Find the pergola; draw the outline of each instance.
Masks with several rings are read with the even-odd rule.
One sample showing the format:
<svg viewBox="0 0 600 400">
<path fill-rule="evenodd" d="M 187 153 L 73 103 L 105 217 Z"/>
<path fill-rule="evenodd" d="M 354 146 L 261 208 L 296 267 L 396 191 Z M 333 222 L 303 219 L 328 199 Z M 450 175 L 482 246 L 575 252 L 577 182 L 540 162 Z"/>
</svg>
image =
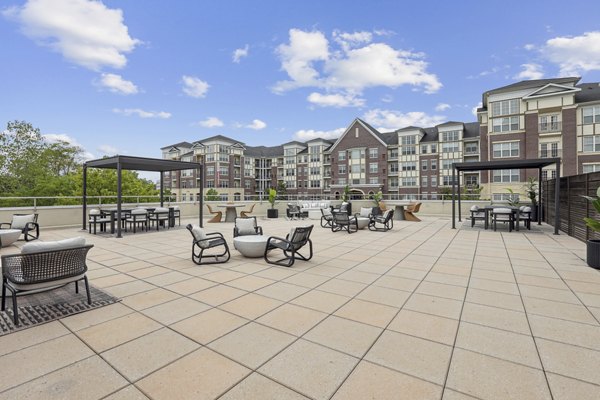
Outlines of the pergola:
<svg viewBox="0 0 600 400">
<path fill-rule="evenodd" d="M 202 228 L 203 214 L 203 207 L 202 190 L 203 186 L 202 167 L 200 163 L 161 159 L 118 155 L 111 157 L 84 162 L 83 169 L 83 212 L 82 225 L 84 230 L 86 229 L 87 217 L 87 168 L 117 169 L 117 221 L 121 221 L 122 189 L 121 185 L 122 181 L 122 170 L 134 170 L 160 172 L 160 204 L 162 208 L 164 204 L 164 172 L 182 170 L 196 169 L 198 171 L 199 183 L 199 224 Z M 121 238 L 121 224 L 117 223 L 117 238 Z"/>
<path fill-rule="evenodd" d="M 560 168 L 561 158 L 544 158 L 542 159 L 499 160 L 495 161 L 465 162 L 453 164 L 452 177 L 452 229 L 455 229 L 455 199 L 457 191 L 456 188 L 458 185 L 458 215 L 459 223 L 461 220 L 460 180 L 460 173 L 470 171 L 504 170 L 505 169 L 538 169 L 538 196 L 539 208 L 537 216 L 538 221 L 538 225 L 541 225 L 542 198 L 541 193 L 542 169 L 547 166 L 556 164 L 556 177 L 557 183 L 560 179 Z M 555 221 L 554 226 L 555 230 L 554 234 L 559 235 L 560 214 L 559 203 L 559 190 L 560 184 L 555 185 Z M 456 179 L 457 172 L 459 179 Z"/>
</svg>

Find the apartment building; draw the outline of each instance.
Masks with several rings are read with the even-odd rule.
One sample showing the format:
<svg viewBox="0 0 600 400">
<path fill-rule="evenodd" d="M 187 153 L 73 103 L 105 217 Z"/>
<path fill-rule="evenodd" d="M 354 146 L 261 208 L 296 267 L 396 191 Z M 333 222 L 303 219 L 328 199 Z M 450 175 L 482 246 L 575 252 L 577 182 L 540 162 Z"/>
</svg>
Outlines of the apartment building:
<svg viewBox="0 0 600 400">
<path fill-rule="evenodd" d="M 275 146 L 250 146 L 234 139 L 219 135 L 189 143 L 183 142 L 161 148 L 163 158 L 204 163 L 204 191 L 215 188 L 223 200 L 239 200 L 263 195 L 268 188 L 284 184 L 288 194 L 306 198 L 339 197 L 347 184 L 352 195 L 367 195 L 381 191 L 396 199 L 437 199 L 441 193 L 447 193 L 452 183 L 452 165 L 457 162 L 558 157 L 563 159 L 561 175 L 571 175 L 600 170 L 600 87 L 598 83 L 579 83 L 578 77 L 523 81 L 483 93 L 482 107 L 477 110 L 478 122 L 451 121 L 432 127 L 404 127 L 388 132 L 381 132 L 357 117 L 337 140 L 315 139 L 306 142 L 294 141 Z M 531 176 L 537 177 L 537 171 L 508 170 L 465 173 L 460 184 L 467 188 L 482 187 L 482 197 L 503 201 L 509 195 L 507 188 L 522 192 L 524 182 Z M 173 172 L 165 177 L 166 184 L 183 201 L 197 200 L 199 179 L 194 170 Z M 552 178 L 556 172 L 550 167 L 544 170 L 544 178 Z"/>
</svg>

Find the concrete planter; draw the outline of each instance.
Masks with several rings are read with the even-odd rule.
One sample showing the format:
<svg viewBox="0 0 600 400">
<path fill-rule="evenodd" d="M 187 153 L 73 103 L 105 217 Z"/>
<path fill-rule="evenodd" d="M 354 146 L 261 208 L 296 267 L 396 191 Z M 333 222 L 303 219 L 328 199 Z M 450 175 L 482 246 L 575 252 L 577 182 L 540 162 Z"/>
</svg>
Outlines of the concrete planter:
<svg viewBox="0 0 600 400">
<path fill-rule="evenodd" d="M 278 209 L 270 208 L 272 209 L 267 209 L 267 217 L 270 218 L 278 218 Z"/>
<path fill-rule="evenodd" d="M 587 243 L 587 250 L 586 259 L 588 266 L 596 269 L 600 269 L 600 240 L 589 240 L 585 243 Z"/>
</svg>

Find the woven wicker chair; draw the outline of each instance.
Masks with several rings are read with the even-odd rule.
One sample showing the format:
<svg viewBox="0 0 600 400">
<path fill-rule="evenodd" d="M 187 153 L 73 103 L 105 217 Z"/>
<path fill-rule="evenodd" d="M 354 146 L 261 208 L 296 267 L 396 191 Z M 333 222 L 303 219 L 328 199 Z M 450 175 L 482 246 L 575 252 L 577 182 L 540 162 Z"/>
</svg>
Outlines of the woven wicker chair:
<svg viewBox="0 0 600 400">
<path fill-rule="evenodd" d="M 86 259 L 87 253 L 94 245 L 82 246 L 57 250 L 5 255 L 1 256 L 3 277 L 1 310 L 5 311 L 6 289 L 12 293 L 13 317 L 14 324 L 18 326 L 18 317 L 17 296 L 36 293 L 42 291 L 52 289 L 75 282 L 76 293 L 79 293 L 78 282 L 84 280 L 88 304 L 91 304 L 91 299 L 88 281 L 86 274 L 87 270 Z"/>
<path fill-rule="evenodd" d="M 285 238 L 275 237 L 269 237 L 265 249 L 264 258 L 267 263 L 288 267 L 291 267 L 297 258 L 306 261 L 311 259 L 313 255 L 312 242 L 310 239 L 310 235 L 314 226 L 313 224 L 309 226 L 301 227 L 295 227 Z M 269 252 L 273 250 L 281 250 L 283 253 L 283 258 L 273 260 L 268 258 Z M 307 244 L 309 245 L 309 255 L 306 256 L 298 252 Z"/>
<path fill-rule="evenodd" d="M 38 216 L 37 212 L 33 214 L 13 214 L 12 221 L 9 223 L 0 223 L 0 229 L 21 229 L 24 236 L 24 240 L 27 241 L 34 240 L 39 238 L 39 225 L 37 222 Z"/>
<path fill-rule="evenodd" d="M 245 218 L 249 217 L 249 213 L 250 215 L 253 211 L 256 204 L 254 203 L 253 203 L 248 211 L 244 210 L 240 211 L 240 216 L 244 218 Z"/>
<path fill-rule="evenodd" d="M 222 216 L 222 211 L 214 211 L 209 204 L 206 204 L 206 206 L 209 212 L 215 216 L 206 222 L 213 223 L 221 222 Z"/>
</svg>

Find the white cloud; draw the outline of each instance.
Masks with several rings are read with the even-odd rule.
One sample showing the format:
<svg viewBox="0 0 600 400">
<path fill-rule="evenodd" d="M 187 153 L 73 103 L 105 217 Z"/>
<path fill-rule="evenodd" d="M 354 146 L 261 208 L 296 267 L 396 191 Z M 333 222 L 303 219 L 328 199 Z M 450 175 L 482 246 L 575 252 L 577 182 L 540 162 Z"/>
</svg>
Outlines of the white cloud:
<svg viewBox="0 0 600 400">
<path fill-rule="evenodd" d="M 537 47 L 533 44 L 526 44 L 522 47 L 526 50 L 530 51 L 535 49 Z"/>
<path fill-rule="evenodd" d="M 141 118 L 151 118 L 168 119 L 173 115 L 171 113 L 163 111 L 146 111 L 138 108 L 134 109 L 124 109 L 114 108 L 112 111 L 115 113 L 120 114 L 125 116 L 129 116 L 136 115 Z"/>
<path fill-rule="evenodd" d="M 224 124 L 219 118 L 215 117 L 208 117 L 208 118 L 202 121 L 198 122 L 199 125 L 208 128 L 222 127 L 225 125 Z"/>
<path fill-rule="evenodd" d="M 306 98 L 309 102 L 322 107 L 333 107 L 337 108 L 348 107 L 362 107 L 365 103 L 364 99 L 355 97 L 355 95 L 351 94 L 324 94 L 313 92 Z"/>
<path fill-rule="evenodd" d="M 547 41 L 541 50 L 541 54 L 551 62 L 559 65 L 561 76 L 568 76 L 579 75 L 585 72 L 595 70 L 600 70 L 600 31 L 591 31 L 579 36 L 569 37 L 556 37 Z"/>
<path fill-rule="evenodd" d="M 110 92 L 128 95 L 138 93 L 138 89 L 136 85 L 132 82 L 124 79 L 119 75 L 110 73 L 102 73 L 100 79 L 96 86 L 98 86 L 107 88 Z"/>
<path fill-rule="evenodd" d="M 249 50 L 249 46 L 247 43 L 243 48 L 239 48 L 234 51 L 232 56 L 234 64 L 235 63 L 240 63 L 241 58 L 246 57 L 248 56 Z"/>
<path fill-rule="evenodd" d="M 369 32 L 359 32 L 349 33 L 337 31 L 333 33 L 334 42 L 339 48 L 330 48 L 330 43 L 321 31 L 305 32 L 298 29 L 291 29 L 289 33 L 289 44 L 282 44 L 276 49 L 281 62 L 281 67 L 291 79 L 277 82 L 273 88 L 273 92 L 280 93 L 302 87 L 314 87 L 324 89 L 330 93 L 359 94 L 366 88 L 381 86 L 394 88 L 405 85 L 421 88 L 428 93 L 433 93 L 439 90 L 442 86 L 436 75 L 427 71 L 428 64 L 424 60 L 424 54 L 405 50 L 397 50 L 384 43 L 372 43 L 373 35 Z"/>
<path fill-rule="evenodd" d="M 330 131 L 308 130 L 300 130 L 294 133 L 294 140 L 305 141 L 318 138 L 329 139 L 336 139 L 343 134 L 346 128 L 337 128 L 339 129 L 328 130 Z"/>
<path fill-rule="evenodd" d="M 119 153 L 119 150 L 115 147 L 110 145 L 104 144 L 105 145 L 100 145 L 97 149 L 99 152 L 105 155 L 115 155 Z"/>
<path fill-rule="evenodd" d="M 445 121 L 447 117 L 439 115 L 429 115 L 423 112 L 418 112 L 416 111 L 405 113 L 393 110 L 388 110 L 374 109 L 366 112 L 363 117 L 365 121 L 381 130 L 389 130 L 400 129 L 408 126 L 429 127 L 437 125 Z"/>
<path fill-rule="evenodd" d="M 383 102 L 387 103 L 391 103 L 394 100 L 392 96 L 388 94 L 389 95 L 384 95 L 380 100 Z"/>
<path fill-rule="evenodd" d="M 5 16 L 16 20 L 21 26 L 22 32 L 40 45 L 46 46 L 59 53 L 72 63 L 94 70 L 99 70 L 104 67 L 121 68 L 125 66 L 127 62 L 125 54 L 131 52 L 140 41 L 131 37 L 128 32 L 128 28 L 123 21 L 123 12 L 119 9 L 110 9 L 100 1 L 80 0 L 29 0 L 23 7 L 14 7 L 4 12 Z"/>
<path fill-rule="evenodd" d="M 473 107 L 471 111 L 474 116 L 477 117 L 477 109 L 482 107 L 483 105 L 481 101 L 474 107 Z"/>
<path fill-rule="evenodd" d="M 245 125 L 245 128 L 247 128 L 255 130 L 261 130 L 267 127 L 267 124 L 264 122 L 258 119 L 254 119 L 251 124 Z"/>
<path fill-rule="evenodd" d="M 74 138 L 66 134 L 44 134 L 43 136 L 46 141 L 50 143 L 65 142 L 72 146 L 76 146 L 81 150 L 80 157 L 85 161 L 92 160 L 97 158 L 94 154 L 88 151 Z"/>
<path fill-rule="evenodd" d="M 523 69 L 521 72 L 514 76 L 514 79 L 530 80 L 531 79 L 539 79 L 543 78 L 544 74 L 542 70 L 542 66 L 538 64 L 534 63 L 528 63 L 520 65 Z"/>
<path fill-rule="evenodd" d="M 451 107 L 449 104 L 445 103 L 438 103 L 435 108 L 435 111 L 442 112 L 451 108 Z"/>
<path fill-rule="evenodd" d="M 206 82 L 196 77 L 183 75 L 182 79 L 183 85 L 183 92 L 189 96 L 196 98 L 200 98 L 205 97 L 210 85 Z"/>
</svg>

